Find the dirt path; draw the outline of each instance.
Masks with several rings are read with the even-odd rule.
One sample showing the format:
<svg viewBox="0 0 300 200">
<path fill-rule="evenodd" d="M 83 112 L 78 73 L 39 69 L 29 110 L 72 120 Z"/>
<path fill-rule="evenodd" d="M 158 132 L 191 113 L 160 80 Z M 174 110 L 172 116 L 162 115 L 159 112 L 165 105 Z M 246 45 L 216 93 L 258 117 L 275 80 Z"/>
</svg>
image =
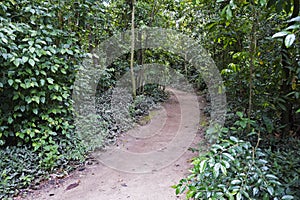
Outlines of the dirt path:
<svg viewBox="0 0 300 200">
<path fill-rule="evenodd" d="M 56 183 L 50 184 L 28 196 L 26 199 L 49 200 L 123 200 L 127 199 L 132 200 L 168 200 L 185 199 L 185 196 L 176 196 L 174 190 L 171 186 L 178 183 L 179 180 L 187 175 L 190 167 L 190 159 L 198 154 L 187 150 L 190 147 L 197 147 L 198 140 L 201 140 L 201 135 L 197 129 L 199 125 L 199 120 L 195 120 L 193 113 L 199 114 L 199 110 L 202 110 L 203 100 L 200 100 L 199 107 L 194 107 L 196 99 L 193 95 L 175 90 L 173 90 L 173 94 L 168 101 L 164 103 L 163 109 L 153 111 L 150 115 L 151 119 L 149 123 L 143 126 L 138 126 L 131 130 L 120 138 L 117 146 L 107 150 L 106 152 L 97 152 L 93 155 L 96 159 L 94 164 L 87 165 L 83 171 L 78 170 L 69 177 Z M 185 140 L 182 136 L 190 137 L 192 133 L 192 141 Z M 140 154 L 145 157 L 139 158 Z M 177 145 L 169 145 L 173 143 Z M 169 153 L 167 149 L 171 149 Z"/>
</svg>

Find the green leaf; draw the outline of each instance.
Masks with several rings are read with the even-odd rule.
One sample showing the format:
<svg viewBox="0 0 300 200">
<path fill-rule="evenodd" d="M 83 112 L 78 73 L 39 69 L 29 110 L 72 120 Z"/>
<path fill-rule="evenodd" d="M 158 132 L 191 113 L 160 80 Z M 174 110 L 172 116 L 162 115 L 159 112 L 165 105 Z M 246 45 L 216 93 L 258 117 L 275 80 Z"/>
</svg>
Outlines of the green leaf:
<svg viewBox="0 0 300 200">
<path fill-rule="evenodd" d="M 9 78 L 8 83 L 11 87 L 12 86 L 14 82 L 11 78 L 10 80 Z"/>
<path fill-rule="evenodd" d="M 289 22 L 300 22 L 300 16 L 298 16 L 288 21 Z"/>
<path fill-rule="evenodd" d="M 181 188 L 180 186 L 179 193 L 177 194 L 181 194 L 186 190 L 186 186 L 182 186 Z"/>
<path fill-rule="evenodd" d="M 1 38 L 4 43 L 7 44 L 8 42 L 8 40 L 4 37 Z"/>
<path fill-rule="evenodd" d="M 239 193 L 237 193 L 236 200 L 241 200 L 242 199 L 242 195 L 239 191 Z"/>
<path fill-rule="evenodd" d="M 280 31 L 282 32 L 275 33 L 272 37 L 272 38 L 276 38 L 285 36 L 291 33 L 287 31 Z"/>
<path fill-rule="evenodd" d="M 284 42 L 285 42 L 285 46 L 288 48 L 293 44 L 296 38 L 295 34 L 290 34 L 288 35 L 287 35 Z"/>
<path fill-rule="evenodd" d="M 67 53 L 71 55 L 73 55 L 73 51 L 71 50 L 67 50 Z"/>
<path fill-rule="evenodd" d="M 52 54 L 56 54 L 56 51 L 53 47 L 49 47 L 49 49 Z"/>
<path fill-rule="evenodd" d="M 233 161 L 235 160 L 233 156 L 231 154 L 224 152 L 226 153 L 222 153 L 222 155 L 228 158 Z"/>
<path fill-rule="evenodd" d="M 47 78 L 47 80 L 49 84 L 53 84 L 54 82 L 55 81 L 51 78 Z"/>
<path fill-rule="evenodd" d="M 36 114 L 37 116 L 38 112 L 38 109 L 36 108 L 32 110 L 34 114 Z"/>
<path fill-rule="evenodd" d="M 26 96 L 25 99 L 26 103 L 30 104 L 32 101 L 31 97 L 30 96 Z"/>
<path fill-rule="evenodd" d="M 179 193 L 180 191 L 180 187 L 177 187 L 175 191 L 176 196 L 177 195 L 181 193 Z"/>
<path fill-rule="evenodd" d="M 28 57 L 24 56 L 22 58 L 23 63 L 25 63 L 30 59 Z"/>
<path fill-rule="evenodd" d="M 16 132 L 16 136 L 22 138 L 23 140 L 24 136 L 24 133 L 22 132 Z"/>
<path fill-rule="evenodd" d="M 229 162 L 225 161 L 227 160 L 222 160 L 223 167 L 224 166 L 227 168 L 231 167 L 230 166 Z"/>
<path fill-rule="evenodd" d="M 40 99 L 41 103 L 45 103 L 45 97 L 41 97 Z"/>
<path fill-rule="evenodd" d="M 32 99 L 32 101 L 34 101 L 39 104 L 40 102 L 40 98 L 38 96 L 34 96 Z"/>
<path fill-rule="evenodd" d="M 57 100 L 60 101 L 62 101 L 63 100 L 61 96 L 57 96 Z"/>
<path fill-rule="evenodd" d="M 291 200 L 295 198 L 291 195 L 284 195 L 282 198 L 282 200 Z"/>
<path fill-rule="evenodd" d="M 40 81 L 41 86 L 44 86 L 45 85 L 45 81 L 46 80 L 42 79 Z"/>
<path fill-rule="evenodd" d="M 254 187 L 253 190 L 253 196 L 257 196 L 255 195 L 258 194 L 259 190 L 257 187 Z"/>
<path fill-rule="evenodd" d="M 266 0 L 260 0 L 260 6 L 264 6 L 268 3 L 267 2 Z"/>
<path fill-rule="evenodd" d="M 33 59 L 29 59 L 29 64 L 33 67 L 35 65 L 35 61 Z"/>
<path fill-rule="evenodd" d="M 12 117 L 8 117 L 8 122 L 10 125 L 13 121 Z"/>
<path fill-rule="evenodd" d="M 34 53 L 35 49 L 34 47 L 30 47 L 29 50 L 31 53 Z"/>
<path fill-rule="evenodd" d="M 13 61 L 13 63 L 16 64 L 14 65 L 18 67 L 20 64 L 20 59 L 18 58 Z"/>
<path fill-rule="evenodd" d="M 21 106 L 20 107 L 21 112 L 24 112 L 26 107 L 23 105 Z"/>
<path fill-rule="evenodd" d="M 237 113 L 236 111 L 236 115 L 240 117 L 238 118 L 243 118 L 243 113 L 238 111 Z"/>
<path fill-rule="evenodd" d="M 263 197 L 263 200 L 269 200 L 269 194 L 267 193 L 265 193 Z"/>
<path fill-rule="evenodd" d="M 279 178 L 274 175 L 272 174 L 267 174 L 266 177 L 270 179 L 277 179 Z"/>
<path fill-rule="evenodd" d="M 230 140 L 236 143 L 238 143 L 238 139 L 236 137 L 230 136 Z"/>
<path fill-rule="evenodd" d="M 202 194 L 202 192 L 198 192 L 198 194 L 197 192 L 194 198 L 196 199 L 200 199 L 200 198 Z"/>
<path fill-rule="evenodd" d="M 230 199 L 228 200 L 234 200 L 234 198 L 233 194 L 231 194 L 228 190 L 225 195 Z"/>
<path fill-rule="evenodd" d="M 247 194 L 249 193 L 244 190 L 242 190 L 241 193 L 242 193 L 245 198 L 246 196 L 246 199 L 251 199 L 249 194 Z"/>
<path fill-rule="evenodd" d="M 216 178 L 219 176 L 219 172 L 222 165 L 220 163 L 216 163 L 214 167 L 214 174 Z"/>
<path fill-rule="evenodd" d="M 233 15 L 232 12 L 232 11 L 229 5 L 228 4 L 226 11 L 226 18 L 227 20 L 231 20 Z"/>
<path fill-rule="evenodd" d="M 227 173 L 226 166 L 225 168 L 222 164 L 221 169 L 222 172 L 226 177 Z"/>
<path fill-rule="evenodd" d="M 296 24 L 292 25 L 286 28 L 285 30 L 295 30 L 300 29 L 300 25 L 299 24 Z"/>
<path fill-rule="evenodd" d="M 190 190 L 189 190 L 186 195 L 187 200 L 188 199 L 192 198 L 195 194 L 197 192 Z"/>
<path fill-rule="evenodd" d="M 232 180 L 231 183 L 233 185 L 237 185 L 241 184 L 241 180 L 235 179 L 236 180 Z"/>
<path fill-rule="evenodd" d="M 63 96 L 62 97 L 65 99 L 67 99 L 69 96 L 69 94 L 65 93 L 61 95 Z"/>
<path fill-rule="evenodd" d="M 206 167 L 207 163 L 207 159 L 203 160 L 202 160 L 199 166 L 199 169 L 200 173 L 203 173 Z"/>
<path fill-rule="evenodd" d="M 274 194 L 274 188 L 272 186 L 268 186 L 267 189 L 267 190 L 271 196 L 272 195 Z"/>
</svg>

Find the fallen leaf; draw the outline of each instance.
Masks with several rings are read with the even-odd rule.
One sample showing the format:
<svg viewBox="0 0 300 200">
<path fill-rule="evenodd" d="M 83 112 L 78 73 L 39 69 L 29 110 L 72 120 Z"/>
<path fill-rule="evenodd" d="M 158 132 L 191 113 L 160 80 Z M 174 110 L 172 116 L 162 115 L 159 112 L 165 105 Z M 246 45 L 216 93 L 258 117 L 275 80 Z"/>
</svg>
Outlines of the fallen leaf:
<svg viewBox="0 0 300 200">
<path fill-rule="evenodd" d="M 79 179 L 77 182 L 69 185 L 66 189 L 66 190 L 70 190 L 73 189 L 79 185 L 80 181 Z"/>
</svg>

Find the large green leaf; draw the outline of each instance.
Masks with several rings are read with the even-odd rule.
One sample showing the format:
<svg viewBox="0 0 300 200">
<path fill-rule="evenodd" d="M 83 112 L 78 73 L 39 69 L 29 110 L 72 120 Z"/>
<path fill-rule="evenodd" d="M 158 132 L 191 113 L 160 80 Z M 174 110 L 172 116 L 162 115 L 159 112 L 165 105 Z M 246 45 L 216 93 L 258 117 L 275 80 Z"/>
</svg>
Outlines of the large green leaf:
<svg viewBox="0 0 300 200">
<path fill-rule="evenodd" d="M 296 38 L 295 34 L 288 34 L 285 38 L 284 42 L 286 47 L 289 48 L 294 42 Z"/>
</svg>

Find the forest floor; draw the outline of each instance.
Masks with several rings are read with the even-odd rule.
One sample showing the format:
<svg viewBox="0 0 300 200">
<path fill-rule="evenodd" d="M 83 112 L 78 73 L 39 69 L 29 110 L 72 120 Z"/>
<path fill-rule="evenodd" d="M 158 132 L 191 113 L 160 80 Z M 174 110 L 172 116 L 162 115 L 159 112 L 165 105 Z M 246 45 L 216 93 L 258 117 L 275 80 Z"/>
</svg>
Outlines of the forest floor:
<svg viewBox="0 0 300 200">
<path fill-rule="evenodd" d="M 200 126 L 199 118 L 196 121 L 194 113 L 198 113 L 199 117 L 203 116 L 201 113 L 205 104 L 203 98 L 196 97 L 196 101 L 194 95 L 176 90 L 173 90 L 169 99 L 162 104 L 162 108 L 150 112 L 151 119 L 144 125 L 138 125 L 118 138 L 118 143 L 106 151 L 95 152 L 85 166 L 76 170 L 65 178 L 61 179 L 55 178 L 42 186 L 37 190 L 32 191 L 25 199 L 30 200 L 80 200 L 84 199 L 91 200 L 168 200 L 185 199 L 184 195 L 176 196 L 175 191 L 171 186 L 177 184 L 181 178 L 187 176 L 191 167 L 191 159 L 199 154 L 196 152 L 190 151 L 189 148 L 198 148 L 199 141 L 201 141 L 203 134 L 199 128 Z M 152 163 L 140 163 L 141 160 L 147 161 L 129 156 L 124 159 L 124 154 L 119 157 L 113 153 L 120 150 L 129 152 L 133 155 L 142 154 L 148 157 L 147 152 L 153 152 L 158 149 L 159 152 L 165 152 L 169 160 L 163 157 L 148 161 Z M 183 141 L 182 136 L 191 137 L 192 133 L 192 140 L 188 140 L 181 144 L 177 140 Z M 180 153 L 169 144 L 174 142 L 178 143 L 177 147 L 181 148 Z M 197 107 L 193 107 L 195 101 L 199 102 Z M 172 150 L 169 153 L 168 148 Z M 178 139 L 177 135 L 181 135 Z"/>
</svg>

